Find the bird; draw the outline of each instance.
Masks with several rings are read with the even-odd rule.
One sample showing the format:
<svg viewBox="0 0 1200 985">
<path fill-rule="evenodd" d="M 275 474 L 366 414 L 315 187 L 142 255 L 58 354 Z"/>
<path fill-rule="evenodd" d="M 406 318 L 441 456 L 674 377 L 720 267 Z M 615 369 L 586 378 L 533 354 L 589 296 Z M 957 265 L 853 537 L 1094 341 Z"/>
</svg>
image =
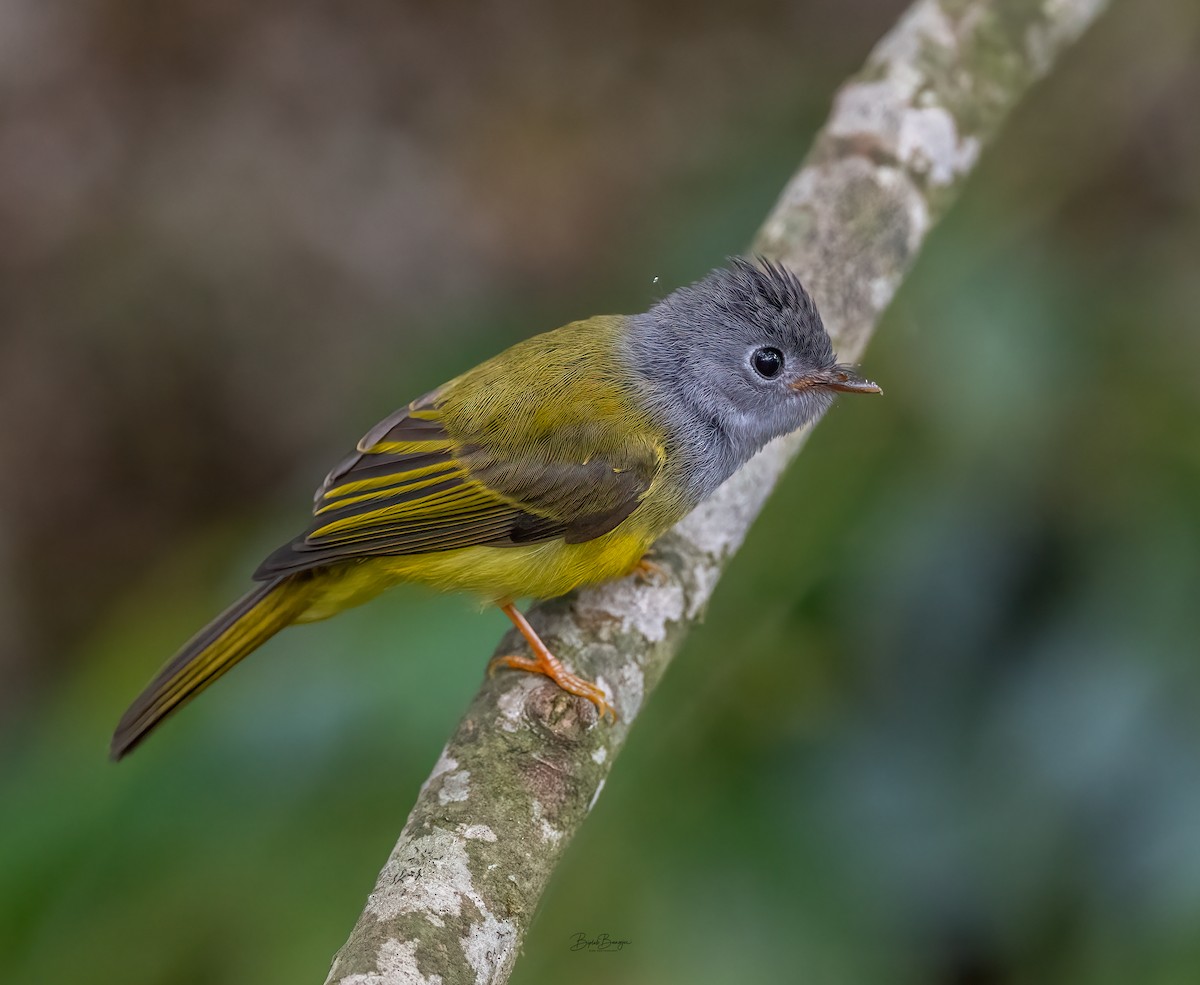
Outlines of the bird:
<svg viewBox="0 0 1200 985">
<path fill-rule="evenodd" d="M 735 257 L 694 283 L 674 290 L 641 314 L 592 316 L 525 339 L 379 420 L 326 476 L 315 492 L 311 522 L 301 534 L 269 555 L 252 575 L 257 585 L 187 642 L 129 706 L 112 735 L 110 756 L 120 760 L 168 716 L 288 625 L 324 620 L 405 581 L 474 595 L 502 609 L 528 643 L 530 654 L 494 657 L 488 672 L 505 667 L 547 675 L 563 690 L 595 704 L 599 719 L 616 714 L 601 687 L 569 671 L 545 645 L 515 605 L 516 598 L 554 598 L 581 587 L 655 569 L 647 554 L 656 540 L 719 487 L 769 441 L 819 419 L 839 393 L 882 393 L 879 386 L 838 361 L 816 305 L 793 270 L 762 257 Z"/>
</svg>

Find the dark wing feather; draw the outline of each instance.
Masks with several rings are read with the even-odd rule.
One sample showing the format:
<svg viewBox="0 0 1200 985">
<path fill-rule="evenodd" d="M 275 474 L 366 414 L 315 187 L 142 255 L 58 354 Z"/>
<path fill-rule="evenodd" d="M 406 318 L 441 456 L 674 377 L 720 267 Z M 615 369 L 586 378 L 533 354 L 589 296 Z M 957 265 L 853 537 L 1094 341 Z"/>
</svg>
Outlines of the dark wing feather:
<svg viewBox="0 0 1200 985">
<path fill-rule="evenodd" d="M 518 461 L 481 445 L 461 444 L 445 432 L 436 409 L 437 391 L 384 419 L 364 436 L 354 452 L 329 473 L 314 497 L 314 520 L 305 533 L 269 556 L 254 575 L 261 580 L 339 561 L 372 556 L 428 553 L 472 546 L 512 546 L 561 538 L 570 543 L 588 541 L 613 529 L 635 510 L 658 472 L 661 456 L 654 452 L 626 453 L 619 462 L 599 457 L 578 463 L 539 458 L 536 448 Z"/>
</svg>

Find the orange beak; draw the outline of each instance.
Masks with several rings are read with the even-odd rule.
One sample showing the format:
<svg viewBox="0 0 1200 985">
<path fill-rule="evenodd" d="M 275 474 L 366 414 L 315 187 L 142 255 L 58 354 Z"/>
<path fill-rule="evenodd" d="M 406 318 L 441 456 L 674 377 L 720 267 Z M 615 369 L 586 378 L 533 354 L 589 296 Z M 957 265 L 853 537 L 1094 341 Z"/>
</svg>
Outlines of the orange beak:
<svg viewBox="0 0 1200 985">
<path fill-rule="evenodd" d="M 865 394 L 882 394 L 882 388 L 874 382 L 861 377 L 846 365 L 836 365 L 830 369 L 820 371 L 798 378 L 789 385 L 794 389 L 801 390 L 809 387 L 822 386 L 841 392 Z"/>
</svg>

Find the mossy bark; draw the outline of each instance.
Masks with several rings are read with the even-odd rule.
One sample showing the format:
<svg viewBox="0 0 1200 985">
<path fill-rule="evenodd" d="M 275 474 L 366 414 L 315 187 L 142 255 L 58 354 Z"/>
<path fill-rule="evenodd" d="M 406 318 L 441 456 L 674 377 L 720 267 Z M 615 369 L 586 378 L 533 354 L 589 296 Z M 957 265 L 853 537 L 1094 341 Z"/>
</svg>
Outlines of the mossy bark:
<svg viewBox="0 0 1200 985">
<path fill-rule="evenodd" d="M 614 726 L 599 722 L 592 704 L 561 691 L 545 678 L 505 671 L 484 682 L 430 775 L 347 943 L 336 956 L 327 982 L 342 985 L 477 985 L 506 982 L 557 860 L 598 797 L 632 723 L 692 624 L 700 617 L 719 578 L 779 476 L 805 440 L 802 432 L 772 444 L 656 546 L 655 557 L 665 574 L 657 583 L 642 583 L 633 577 L 536 606 L 528 618 L 566 665 L 606 688 L 621 718 Z M 953 199 L 1009 109 L 1106 6 L 1106 0 L 918 0 L 875 48 L 861 72 L 839 90 L 829 120 L 756 238 L 752 250 L 796 269 L 817 300 L 841 360 L 856 361 L 928 234 Z M 517 651 L 521 643 L 514 633 L 504 639 L 496 653 Z"/>
</svg>

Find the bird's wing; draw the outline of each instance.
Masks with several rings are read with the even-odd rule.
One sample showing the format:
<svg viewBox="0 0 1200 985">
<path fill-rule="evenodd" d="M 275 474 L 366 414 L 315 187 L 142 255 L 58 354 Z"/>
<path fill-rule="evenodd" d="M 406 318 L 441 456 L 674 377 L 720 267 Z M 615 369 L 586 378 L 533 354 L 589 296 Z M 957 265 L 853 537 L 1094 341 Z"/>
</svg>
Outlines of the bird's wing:
<svg viewBox="0 0 1200 985">
<path fill-rule="evenodd" d="M 611 531 L 635 510 L 661 468 L 662 448 L 655 446 L 621 448 L 620 452 L 567 462 L 547 449 L 533 448 L 515 457 L 446 433 L 440 416 L 437 390 L 384 419 L 359 441 L 356 451 L 331 471 L 315 494 L 313 522 L 304 534 L 268 556 L 254 575 L 262 580 L 330 563 L 369 556 L 428 553 L 481 545 L 503 547 L 557 539 L 576 544 Z M 572 447 L 570 436 L 559 435 L 554 447 Z"/>
</svg>

